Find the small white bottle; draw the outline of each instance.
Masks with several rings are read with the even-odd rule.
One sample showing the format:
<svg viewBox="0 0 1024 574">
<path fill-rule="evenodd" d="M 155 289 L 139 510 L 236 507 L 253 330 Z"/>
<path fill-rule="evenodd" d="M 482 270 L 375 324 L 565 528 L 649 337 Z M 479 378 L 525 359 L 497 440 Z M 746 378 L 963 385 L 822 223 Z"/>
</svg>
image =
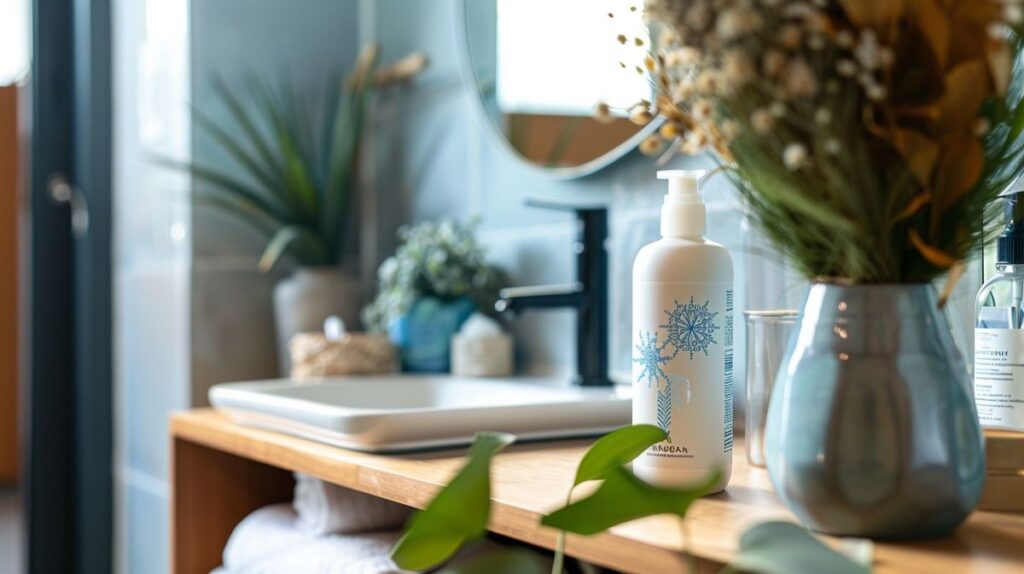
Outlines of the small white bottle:
<svg viewBox="0 0 1024 574">
<path fill-rule="evenodd" d="M 974 398 L 981 425 L 986 428 L 1024 431 L 1024 192 L 1017 191 L 1005 197 L 1006 227 L 996 242 L 996 274 L 983 285 L 977 297 L 974 357 Z"/>
<path fill-rule="evenodd" d="M 722 478 L 710 491 L 723 491 L 730 477 L 732 464 L 733 270 L 731 257 L 725 247 L 706 239 L 707 213 L 697 185 L 702 171 L 660 171 L 658 177 L 669 181 L 661 216 L 661 239 L 642 248 L 635 259 L 633 270 L 633 423 L 655 424 L 667 432 L 669 439 L 650 448 L 633 461 L 633 470 L 639 478 L 656 485 L 681 487 L 699 485 L 718 469 Z"/>
</svg>

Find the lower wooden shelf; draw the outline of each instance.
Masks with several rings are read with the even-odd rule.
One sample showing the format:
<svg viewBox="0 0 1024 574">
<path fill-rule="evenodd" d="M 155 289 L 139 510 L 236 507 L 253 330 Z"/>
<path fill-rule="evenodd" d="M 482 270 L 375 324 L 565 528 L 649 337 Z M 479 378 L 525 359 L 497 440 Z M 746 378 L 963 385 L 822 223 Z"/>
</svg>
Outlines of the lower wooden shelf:
<svg viewBox="0 0 1024 574">
<path fill-rule="evenodd" d="M 249 512 L 267 504 L 291 499 L 292 472 L 308 473 L 324 480 L 421 509 L 463 464 L 462 450 L 396 455 L 375 455 L 345 450 L 282 434 L 239 426 L 228 418 L 207 408 L 174 414 L 171 421 L 173 469 L 172 534 L 172 571 L 182 573 L 207 572 L 220 564 L 221 551 L 234 525 Z M 578 462 L 591 440 L 518 444 L 496 456 L 492 471 L 494 509 L 490 529 L 499 534 L 548 549 L 554 548 L 558 532 L 539 526 L 540 517 L 563 503 Z M 1024 513 L 975 512 L 950 539 L 915 543 L 877 543 L 874 547 L 876 572 L 1024 572 Z M 701 562 L 701 571 L 715 571 L 734 557 L 740 533 L 748 526 L 768 520 L 794 520 L 774 495 L 766 471 L 747 465 L 741 441 L 737 441 L 732 479 L 726 492 L 697 501 L 687 515 L 688 550 Z M 679 520 L 662 516 L 635 521 L 591 537 L 569 536 L 566 549 L 569 555 L 626 573 L 681 573 L 689 571 L 681 556 L 683 536 Z"/>
</svg>

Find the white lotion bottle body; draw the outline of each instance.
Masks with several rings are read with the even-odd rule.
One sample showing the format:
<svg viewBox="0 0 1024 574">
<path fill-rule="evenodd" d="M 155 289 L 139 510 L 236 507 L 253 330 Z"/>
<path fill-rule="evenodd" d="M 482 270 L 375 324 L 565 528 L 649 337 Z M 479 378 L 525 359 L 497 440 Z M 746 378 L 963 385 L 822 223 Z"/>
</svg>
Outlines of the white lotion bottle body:
<svg viewBox="0 0 1024 574">
<path fill-rule="evenodd" d="M 717 470 L 721 478 L 708 492 L 723 491 L 729 480 L 732 463 L 733 265 L 726 247 L 704 238 L 706 216 L 696 191 L 696 176 L 691 172 L 661 172 L 658 177 L 689 178 L 697 203 L 688 203 L 682 218 L 678 209 L 678 198 L 667 198 L 662 221 L 663 238 L 642 248 L 635 259 L 633 270 L 632 376 L 633 386 L 633 424 L 652 424 L 665 430 L 669 439 L 651 447 L 633 461 L 633 471 L 642 479 L 657 486 L 690 487 L 705 483 Z"/>
</svg>

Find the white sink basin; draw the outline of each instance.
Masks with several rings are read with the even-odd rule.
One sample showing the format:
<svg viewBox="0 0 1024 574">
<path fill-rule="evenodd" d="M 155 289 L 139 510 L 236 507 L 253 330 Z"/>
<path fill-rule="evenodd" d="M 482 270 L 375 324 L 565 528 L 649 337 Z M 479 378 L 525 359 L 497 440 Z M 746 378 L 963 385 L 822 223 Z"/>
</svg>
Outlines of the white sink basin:
<svg viewBox="0 0 1024 574">
<path fill-rule="evenodd" d="M 329 378 L 316 382 L 298 382 L 285 379 L 265 381 L 221 384 L 213 387 L 209 392 L 210 404 L 234 417 L 239 423 L 287 433 L 338 446 L 362 451 L 383 452 L 454 446 L 469 444 L 477 431 L 499 431 L 513 433 L 521 439 L 539 439 L 597 435 L 629 423 L 631 419 L 630 387 L 590 389 L 560 385 L 545 379 L 493 379 L 438 376 L 389 375 L 376 377 L 349 377 Z"/>
</svg>

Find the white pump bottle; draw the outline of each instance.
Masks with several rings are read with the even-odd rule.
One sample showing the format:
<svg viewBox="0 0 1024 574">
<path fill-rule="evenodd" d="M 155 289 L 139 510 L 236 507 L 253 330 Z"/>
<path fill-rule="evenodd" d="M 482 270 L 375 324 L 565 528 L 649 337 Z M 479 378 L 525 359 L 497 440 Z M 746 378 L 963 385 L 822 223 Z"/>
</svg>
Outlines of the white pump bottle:
<svg viewBox="0 0 1024 574">
<path fill-rule="evenodd" d="M 667 432 L 669 439 L 655 445 L 635 459 L 632 470 L 641 478 L 655 485 L 682 487 L 702 484 L 717 470 L 721 478 L 709 492 L 724 490 L 730 476 L 732 455 L 733 277 L 732 259 L 725 247 L 706 239 L 707 213 L 699 191 L 699 180 L 705 173 L 701 171 L 659 171 L 659 179 L 668 179 L 668 190 L 661 213 L 661 239 L 642 248 L 635 259 L 633 270 L 633 323 L 632 328 L 633 422 L 657 425 Z"/>
</svg>

